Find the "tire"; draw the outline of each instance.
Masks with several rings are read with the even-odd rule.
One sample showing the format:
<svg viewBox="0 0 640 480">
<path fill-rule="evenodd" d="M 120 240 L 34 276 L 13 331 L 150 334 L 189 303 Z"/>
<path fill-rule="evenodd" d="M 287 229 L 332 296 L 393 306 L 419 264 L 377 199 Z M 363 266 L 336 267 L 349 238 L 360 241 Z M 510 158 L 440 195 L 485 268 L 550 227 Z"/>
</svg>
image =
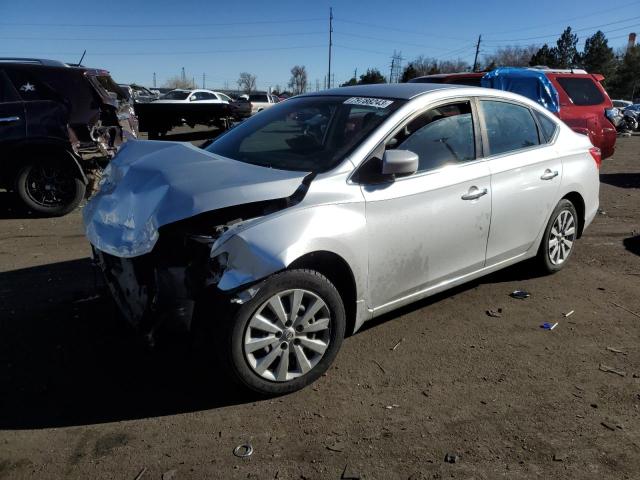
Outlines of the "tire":
<svg viewBox="0 0 640 480">
<path fill-rule="evenodd" d="M 310 270 L 290 270 L 274 275 L 265 281 L 253 299 L 235 309 L 230 316 L 219 323 L 223 325 L 221 334 L 215 335 L 217 342 L 217 351 L 233 379 L 243 387 L 264 396 L 274 396 L 297 391 L 317 380 L 331 365 L 338 353 L 345 333 L 346 319 L 343 302 L 337 290 L 329 280 L 318 272 Z M 284 328 L 270 305 L 278 295 L 282 295 L 280 300 L 285 318 L 290 322 L 293 316 L 289 311 L 299 297 L 297 322 Z M 319 304 L 319 309 L 307 320 L 304 313 L 314 311 Z M 261 342 L 266 346 L 257 349 L 254 343 Z M 265 318 L 269 324 L 263 331 Z M 255 319 L 260 311 L 260 320 Z M 309 344 L 315 350 L 308 349 Z"/>
<path fill-rule="evenodd" d="M 538 252 L 537 259 L 539 267 L 546 273 L 554 273 L 562 269 L 567 263 L 573 252 L 578 233 L 578 225 L 579 219 L 575 208 L 572 202 L 566 199 L 562 199 L 555 208 L 545 229 L 543 237 Z"/>
<path fill-rule="evenodd" d="M 86 185 L 78 175 L 77 171 L 67 162 L 51 161 L 31 161 L 19 170 L 16 177 L 15 191 L 22 202 L 31 210 L 43 216 L 51 217 L 64 215 L 72 211 L 80 204 L 86 193 Z"/>
</svg>

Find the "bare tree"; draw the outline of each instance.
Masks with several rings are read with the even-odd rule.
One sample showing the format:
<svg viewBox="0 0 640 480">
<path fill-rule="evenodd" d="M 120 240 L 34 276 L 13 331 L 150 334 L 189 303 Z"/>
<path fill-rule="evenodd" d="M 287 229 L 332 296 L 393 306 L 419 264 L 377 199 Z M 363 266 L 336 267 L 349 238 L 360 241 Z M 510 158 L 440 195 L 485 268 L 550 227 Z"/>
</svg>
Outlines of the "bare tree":
<svg viewBox="0 0 640 480">
<path fill-rule="evenodd" d="M 238 86 L 244 93 L 249 94 L 256 89 L 256 85 L 257 77 L 247 72 L 243 72 L 239 74 L 239 78 L 237 81 Z"/>
<path fill-rule="evenodd" d="M 529 66 L 532 56 L 538 52 L 538 48 L 536 45 L 522 46 L 514 45 L 516 46 L 507 46 L 498 48 L 494 53 L 485 56 L 485 68 L 488 66 L 498 67 L 505 66 L 512 66 L 516 67 L 525 66 Z"/>
<path fill-rule="evenodd" d="M 196 87 L 191 80 L 184 79 L 180 76 L 174 76 L 167 80 L 164 85 L 166 88 L 181 89 L 193 89 Z"/>
<path fill-rule="evenodd" d="M 291 77 L 289 83 L 289 87 L 293 90 L 293 94 L 296 95 L 306 92 L 307 82 L 307 74 L 305 66 L 295 65 L 291 70 Z"/>
</svg>

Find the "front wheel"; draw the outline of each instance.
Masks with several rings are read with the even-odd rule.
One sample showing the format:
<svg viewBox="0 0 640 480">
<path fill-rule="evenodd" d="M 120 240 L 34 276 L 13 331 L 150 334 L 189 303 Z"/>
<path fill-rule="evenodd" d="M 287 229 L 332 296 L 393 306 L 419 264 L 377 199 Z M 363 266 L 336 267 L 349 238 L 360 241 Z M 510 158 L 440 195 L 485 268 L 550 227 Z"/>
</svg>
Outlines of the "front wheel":
<svg viewBox="0 0 640 480">
<path fill-rule="evenodd" d="M 239 307 L 232 318 L 223 320 L 226 325 L 223 335 L 218 336 L 218 349 L 233 376 L 243 386 L 263 395 L 277 395 L 296 391 L 312 383 L 328 369 L 337 355 L 344 336 L 346 321 L 343 303 L 337 290 L 327 278 L 313 270 L 292 270 L 277 274 L 266 280 L 254 298 Z"/>
<path fill-rule="evenodd" d="M 542 269 L 548 273 L 553 273 L 560 270 L 565 266 L 573 251 L 578 232 L 578 216 L 575 208 L 572 202 L 566 199 L 562 199 L 555 208 L 551 216 L 548 224 L 545 230 L 538 254 L 538 262 Z"/>
<path fill-rule="evenodd" d="M 86 190 L 86 186 L 75 170 L 68 163 L 52 160 L 50 161 L 32 161 L 20 169 L 16 177 L 16 191 L 19 197 L 26 206 L 37 213 L 46 216 L 62 216 L 74 210 L 80 203 L 84 197 Z"/>
</svg>

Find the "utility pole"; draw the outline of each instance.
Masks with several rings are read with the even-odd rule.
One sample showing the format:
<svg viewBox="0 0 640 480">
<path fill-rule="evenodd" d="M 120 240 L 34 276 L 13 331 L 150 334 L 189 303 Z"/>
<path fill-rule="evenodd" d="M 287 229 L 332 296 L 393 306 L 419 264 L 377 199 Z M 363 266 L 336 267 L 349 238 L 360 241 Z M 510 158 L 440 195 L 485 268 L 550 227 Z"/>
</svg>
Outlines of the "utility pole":
<svg viewBox="0 0 640 480">
<path fill-rule="evenodd" d="M 481 39 L 481 35 L 479 35 L 476 47 L 475 57 L 474 59 L 473 70 L 474 72 L 477 70 L 478 64 L 478 58 L 480 49 Z"/>
<path fill-rule="evenodd" d="M 155 89 L 156 85 L 156 72 L 153 72 L 153 86 Z"/>
<path fill-rule="evenodd" d="M 205 73 L 203 73 L 202 76 L 202 87 L 203 89 L 207 88 L 205 86 Z"/>
<path fill-rule="evenodd" d="M 390 70 L 389 81 L 389 83 L 393 83 L 393 77 L 395 62 L 395 55 L 392 59 Z"/>
<path fill-rule="evenodd" d="M 331 70 L 332 48 L 332 34 L 333 30 L 332 23 L 333 20 L 332 7 L 330 7 L 329 28 L 329 48 L 328 69 L 327 84 L 327 88 L 332 88 L 330 87 L 331 75 Z"/>
<path fill-rule="evenodd" d="M 354 77 L 353 77 L 356 81 L 357 83 L 357 66 L 354 70 Z"/>
<path fill-rule="evenodd" d="M 183 66 L 181 72 L 181 78 L 182 82 L 185 82 L 186 80 L 185 74 L 185 70 Z"/>
</svg>

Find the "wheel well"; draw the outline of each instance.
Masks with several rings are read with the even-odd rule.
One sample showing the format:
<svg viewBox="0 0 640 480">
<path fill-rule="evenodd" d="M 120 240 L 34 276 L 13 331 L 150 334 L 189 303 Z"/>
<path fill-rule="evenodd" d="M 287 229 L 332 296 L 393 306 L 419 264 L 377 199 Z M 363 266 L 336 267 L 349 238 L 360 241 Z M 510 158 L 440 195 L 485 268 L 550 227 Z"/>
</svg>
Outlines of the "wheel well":
<svg viewBox="0 0 640 480">
<path fill-rule="evenodd" d="M 37 144 L 33 145 L 19 145 L 12 148 L 7 154 L 10 160 L 2 163 L 0 174 L 2 181 L 1 183 L 7 188 L 12 188 L 15 177 L 20 169 L 25 165 L 27 160 L 38 157 L 43 155 L 49 158 L 57 158 L 63 161 L 68 161 L 74 168 L 77 172 L 79 177 L 86 183 L 86 178 L 83 173 L 81 168 L 73 156 L 70 150 L 63 145 L 57 144 Z"/>
<path fill-rule="evenodd" d="M 352 333 L 355 325 L 356 309 L 356 287 L 353 273 L 345 260 L 337 254 L 326 251 L 319 251 L 307 254 L 294 261 L 288 268 L 291 269 L 297 269 L 301 268 L 315 270 L 328 278 L 338 291 L 343 301 L 347 321 L 346 330 L 347 334 Z"/>
<path fill-rule="evenodd" d="M 585 220 L 585 205 L 584 201 L 582 197 L 579 193 L 574 191 L 567 194 L 562 198 L 571 201 L 575 208 L 578 215 L 578 233 L 577 237 L 580 238 L 583 232 Z"/>
</svg>

